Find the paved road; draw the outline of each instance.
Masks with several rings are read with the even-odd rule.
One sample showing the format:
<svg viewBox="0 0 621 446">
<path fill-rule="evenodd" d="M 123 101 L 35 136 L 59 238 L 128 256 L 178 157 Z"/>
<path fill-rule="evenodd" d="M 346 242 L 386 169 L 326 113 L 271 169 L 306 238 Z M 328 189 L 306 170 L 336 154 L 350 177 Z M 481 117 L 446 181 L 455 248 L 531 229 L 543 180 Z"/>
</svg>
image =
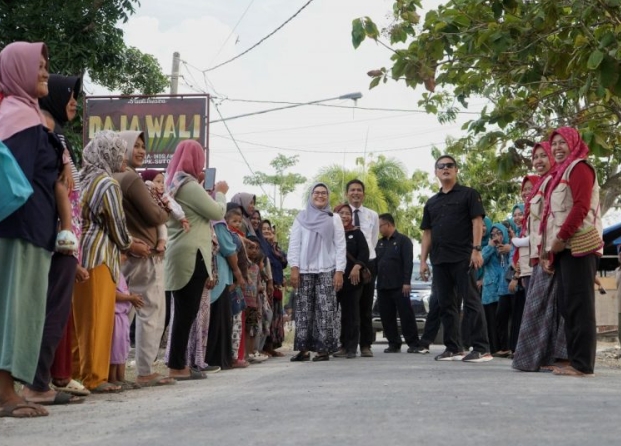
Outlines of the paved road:
<svg viewBox="0 0 621 446">
<path fill-rule="evenodd" d="M 82 405 L 51 408 L 50 417 L 33 420 L 0 419 L 0 446 L 27 445 L 125 445 L 174 446 L 191 445 L 372 445 L 376 446 L 411 445 L 618 445 L 621 441 L 621 370 L 599 368 L 594 378 L 557 377 L 549 374 L 513 372 L 509 360 L 498 359 L 484 364 L 433 361 L 433 354 L 441 352 L 441 346 L 433 347 L 431 355 L 381 353 L 386 344 L 375 346 L 375 359 L 342 359 L 319 363 L 291 363 L 288 357 L 271 360 L 244 370 L 229 371 L 210 376 L 208 380 L 182 383 L 164 388 L 146 389 L 109 396 L 92 396 Z"/>
</svg>

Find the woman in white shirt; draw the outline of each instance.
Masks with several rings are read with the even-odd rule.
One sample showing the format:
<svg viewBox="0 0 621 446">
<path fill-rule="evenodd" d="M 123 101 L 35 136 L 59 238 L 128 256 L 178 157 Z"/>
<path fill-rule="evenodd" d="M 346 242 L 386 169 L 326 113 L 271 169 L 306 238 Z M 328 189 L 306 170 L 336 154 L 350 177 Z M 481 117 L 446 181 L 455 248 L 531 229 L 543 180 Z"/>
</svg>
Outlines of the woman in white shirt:
<svg viewBox="0 0 621 446">
<path fill-rule="evenodd" d="M 340 332 L 340 318 L 336 295 L 343 285 L 343 275 L 346 265 L 346 243 L 343 225 L 339 216 L 332 213 L 330 208 L 328 187 L 322 183 L 317 183 L 313 187 L 305 210 L 300 212 L 292 225 L 289 243 L 289 263 L 291 267 L 291 285 L 299 290 L 295 304 L 295 321 L 296 331 L 294 349 L 300 352 L 290 360 L 298 363 L 310 360 L 310 350 L 318 353 L 312 361 L 328 361 L 330 352 L 337 351 Z"/>
</svg>

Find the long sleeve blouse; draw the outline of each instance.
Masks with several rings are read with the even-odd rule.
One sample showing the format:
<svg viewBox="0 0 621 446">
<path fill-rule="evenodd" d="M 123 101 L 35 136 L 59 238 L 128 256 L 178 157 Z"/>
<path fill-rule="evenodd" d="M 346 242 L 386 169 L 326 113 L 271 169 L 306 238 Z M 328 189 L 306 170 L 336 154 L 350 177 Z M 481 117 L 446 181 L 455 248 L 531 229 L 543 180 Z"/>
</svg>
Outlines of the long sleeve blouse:
<svg viewBox="0 0 621 446">
<path fill-rule="evenodd" d="M 346 267 L 346 248 L 345 233 L 340 215 L 336 214 L 332 216 L 334 227 L 334 235 L 332 248 L 330 251 L 322 250 L 316 258 L 309 258 L 308 248 L 311 232 L 300 224 L 296 219 L 291 228 L 289 242 L 288 258 L 290 267 L 298 267 L 301 273 L 321 273 L 335 271 L 344 272 Z"/>
</svg>

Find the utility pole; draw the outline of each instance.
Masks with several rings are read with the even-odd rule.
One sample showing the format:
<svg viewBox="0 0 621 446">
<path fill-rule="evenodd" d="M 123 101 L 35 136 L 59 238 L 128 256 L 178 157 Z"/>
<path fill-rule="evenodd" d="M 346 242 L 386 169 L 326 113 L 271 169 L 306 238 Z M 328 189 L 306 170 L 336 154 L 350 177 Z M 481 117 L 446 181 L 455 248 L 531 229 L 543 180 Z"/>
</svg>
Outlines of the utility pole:
<svg viewBox="0 0 621 446">
<path fill-rule="evenodd" d="M 173 60 L 171 77 L 170 86 L 170 95 L 176 95 L 178 91 L 179 74 L 180 66 L 180 52 L 173 52 Z"/>
</svg>

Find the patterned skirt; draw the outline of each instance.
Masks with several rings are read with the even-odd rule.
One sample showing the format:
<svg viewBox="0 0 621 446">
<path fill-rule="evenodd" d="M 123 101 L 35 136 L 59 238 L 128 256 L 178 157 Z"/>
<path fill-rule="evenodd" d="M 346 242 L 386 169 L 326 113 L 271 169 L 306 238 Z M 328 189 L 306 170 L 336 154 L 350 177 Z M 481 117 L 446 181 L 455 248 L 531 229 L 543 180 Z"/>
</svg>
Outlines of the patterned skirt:
<svg viewBox="0 0 621 446">
<path fill-rule="evenodd" d="M 314 274 L 300 274 L 300 284 L 295 302 L 295 325 L 296 329 L 294 345 L 294 350 L 301 351 L 328 352 L 337 351 L 340 333 L 340 311 L 337 304 L 336 294 L 333 284 L 333 272 Z"/>
<path fill-rule="evenodd" d="M 519 336 L 512 366 L 516 369 L 524 371 L 539 371 L 540 367 L 553 364 L 556 359 L 567 359 L 567 348 L 564 327 L 564 321 L 560 314 L 558 306 L 558 292 L 556 282 L 553 275 L 547 274 L 538 264 L 533 270 L 527 294 Z"/>
</svg>

